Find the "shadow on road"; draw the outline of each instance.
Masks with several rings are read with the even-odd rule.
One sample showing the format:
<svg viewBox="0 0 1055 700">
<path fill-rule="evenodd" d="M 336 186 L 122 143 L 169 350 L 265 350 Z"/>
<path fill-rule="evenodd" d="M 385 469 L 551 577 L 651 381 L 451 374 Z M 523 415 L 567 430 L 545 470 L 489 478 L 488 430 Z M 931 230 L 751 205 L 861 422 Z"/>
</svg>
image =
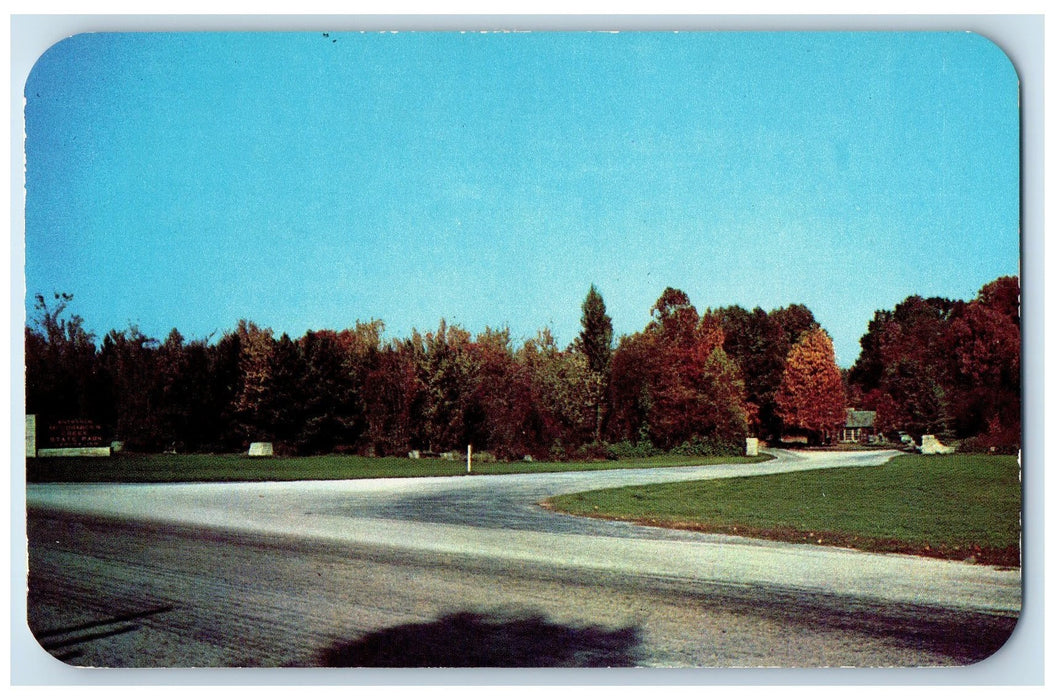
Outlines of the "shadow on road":
<svg viewBox="0 0 1055 700">
<path fill-rule="evenodd" d="M 707 592 L 708 603 L 721 609 L 765 618 L 794 630 L 800 628 L 822 631 L 843 630 L 847 633 L 888 640 L 903 647 L 947 656 L 954 665 L 968 665 L 982 661 L 1000 650 L 1010 637 L 1016 627 L 1018 616 L 946 609 L 929 606 L 847 598 L 825 593 L 789 588 L 764 589 L 752 587 L 718 587 Z"/>
<path fill-rule="evenodd" d="M 447 615 L 433 622 L 398 626 L 371 633 L 356 641 L 336 645 L 321 654 L 320 665 L 331 667 L 400 667 L 404 668 L 445 667 L 498 667 L 503 668 L 546 667 L 630 667 L 636 665 L 639 634 L 636 628 L 610 629 L 592 626 L 574 627 L 550 622 L 541 614 L 510 615 L 484 614 L 463 611 Z"/>
</svg>

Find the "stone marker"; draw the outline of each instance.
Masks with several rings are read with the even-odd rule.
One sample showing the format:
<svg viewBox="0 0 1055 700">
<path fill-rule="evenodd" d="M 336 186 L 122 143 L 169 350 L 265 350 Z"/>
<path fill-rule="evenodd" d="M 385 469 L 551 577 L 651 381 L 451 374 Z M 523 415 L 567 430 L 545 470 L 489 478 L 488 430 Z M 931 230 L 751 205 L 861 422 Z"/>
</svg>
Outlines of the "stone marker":
<svg viewBox="0 0 1055 700">
<path fill-rule="evenodd" d="M 33 414 L 27 414 L 26 418 L 25 437 L 26 457 L 37 457 L 36 436 L 36 416 Z"/>
<path fill-rule="evenodd" d="M 111 457 L 111 452 L 110 447 L 71 447 L 69 448 L 41 448 L 37 450 L 37 456 L 42 458 L 45 457 Z"/>
<path fill-rule="evenodd" d="M 922 435 L 922 444 L 920 448 L 921 453 L 925 455 L 940 454 L 949 454 L 954 452 L 954 448 L 944 445 L 933 435 Z"/>
<path fill-rule="evenodd" d="M 254 442 L 249 445 L 248 456 L 255 457 L 270 457 L 274 455 L 272 442 Z"/>
<path fill-rule="evenodd" d="M 746 438 L 745 455 L 748 456 L 758 456 L 758 451 L 759 439 L 750 437 Z"/>
</svg>

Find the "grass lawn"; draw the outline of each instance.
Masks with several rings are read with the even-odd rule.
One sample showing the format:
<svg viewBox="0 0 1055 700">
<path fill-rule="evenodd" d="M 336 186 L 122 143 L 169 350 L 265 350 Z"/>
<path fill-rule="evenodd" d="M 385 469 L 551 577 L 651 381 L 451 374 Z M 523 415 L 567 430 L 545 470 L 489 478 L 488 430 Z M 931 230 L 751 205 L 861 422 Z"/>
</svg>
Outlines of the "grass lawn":
<svg viewBox="0 0 1055 700">
<path fill-rule="evenodd" d="M 903 455 L 879 467 L 861 467 L 621 488 L 568 495 L 551 499 L 546 505 L 565 512 L 697 530 L 789 541 L 852 547 L 865 550 L 907 553 L 1012 566 L 1019 566 L 1021 491 L 1018 460 L 1012 456 L 966 455 Z"/>
<path fill-rule="evenodd" d="M 437 459 L 379 458 L 339 455 L 296 457 L 251 458 L 243 455 L 188 455 L 120 454 L 110 458 L 34 458 L 26 460 L 27 482 L 32 483 L 59 482 L 170 482 L 319 480 L 400 477 L 451 476 L 466 474 L 466 463 Z M 647 458 L 594 462 L 538 462 L 484 463 L 473 461 L 472 474 L 507 474 L 699 465 L 726 463 L 749 463 L 769 460 L 770 456 L 748 457 L 691 457 L 668 455 Z"/>
</svg>

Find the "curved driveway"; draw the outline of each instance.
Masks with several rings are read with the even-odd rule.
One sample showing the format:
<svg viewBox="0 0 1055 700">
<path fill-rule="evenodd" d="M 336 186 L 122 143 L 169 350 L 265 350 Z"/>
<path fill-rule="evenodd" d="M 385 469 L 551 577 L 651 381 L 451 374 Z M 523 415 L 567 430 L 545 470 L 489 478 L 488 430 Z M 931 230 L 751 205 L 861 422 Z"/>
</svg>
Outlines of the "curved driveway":
<svg viewBox="0 0 1055 700">
<path fill-rule="evenodd" d="M 897 452 L 797 453 L 773 449 L 776 460 L 755 464 L 492 476 L 299 482 L 105 485 L 101 484 L 31 485 L 27 488 L 28 508 L 313 540 L 321 542 L 473 558 L 508 564 L 520 563 L 607 574 L 660 577 L 711 584 L 772 587 L 859 599 L 1015 616 L 1021 605 L 1020 571 L 914 557 L 669 530 L 626 523 L 579 518 L 546 511 L 536 504 L 551 495 L 608 487 L 685 480 L 720 478 L 835 467 L 880 465 Z"/>
</svg>

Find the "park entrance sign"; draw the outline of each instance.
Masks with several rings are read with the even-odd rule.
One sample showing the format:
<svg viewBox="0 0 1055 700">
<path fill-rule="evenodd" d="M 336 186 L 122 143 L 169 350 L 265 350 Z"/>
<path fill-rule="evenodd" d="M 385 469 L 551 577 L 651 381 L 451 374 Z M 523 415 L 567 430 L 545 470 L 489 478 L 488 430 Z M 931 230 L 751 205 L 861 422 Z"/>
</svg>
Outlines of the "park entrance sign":
<svg viewBox="0 0 1055 700">
<path fill-rule="evenodd" d="M 104 441 L 101 427 L 92 421 L 85 419 L 64 419 L 55 422 L 47 427 L 45 439 L 47 447 L 35 450 L 37 457 L 110 457 L 111 449 Z M 29 454 L 29 422 L 27 416 L 27 454 Z M 35 431 L 37 422 L 34 415 L 33 426 Z M 36 444 L 35 434 L 32 442 Z"/>
</svg>

